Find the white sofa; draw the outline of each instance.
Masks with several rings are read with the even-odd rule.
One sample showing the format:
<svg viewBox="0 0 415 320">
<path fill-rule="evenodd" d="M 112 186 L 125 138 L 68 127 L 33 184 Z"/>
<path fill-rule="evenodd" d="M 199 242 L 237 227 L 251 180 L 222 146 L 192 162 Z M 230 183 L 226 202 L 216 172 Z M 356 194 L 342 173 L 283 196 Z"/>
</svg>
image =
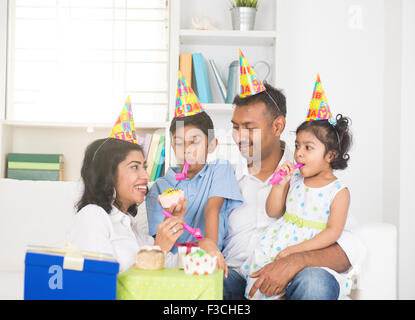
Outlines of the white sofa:
<svg viewBox="0 0 415 320">
<path fill-rule="evenodd" d="M 82 191 L 82 184 L 77 182 L 21 181 L 9 179 L 0 179 L 0 299 L 23 299 L 24 277 L 24 259 L 27 245 L 40 245 L 56 247 L 64 247 L 66 232 L 75 211 L 74 204 L 79 198 Z M 396 284 L 397 238 L 396 229 L 393 225 L 382 223 L 370 223 L 359 227 L 359 234 L 367 247 L 367 257 L 360 274 L 356 279 L 352 295 L 353 299 L 396 299 Z M 136 218 L 143 227 L 143 229 L 147 229 L 147 222 L 143 203 Z"/>
</svg>

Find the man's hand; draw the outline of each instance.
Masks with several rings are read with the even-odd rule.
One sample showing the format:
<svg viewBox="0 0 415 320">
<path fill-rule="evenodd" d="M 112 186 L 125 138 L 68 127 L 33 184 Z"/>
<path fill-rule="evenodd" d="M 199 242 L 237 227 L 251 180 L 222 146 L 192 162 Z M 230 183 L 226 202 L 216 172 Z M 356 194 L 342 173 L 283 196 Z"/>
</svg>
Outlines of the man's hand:
<svg viewBox="0 0 415 320">
<path fill-rule="evenodd" d="M 252 278 L 258 278 L 253 285 L 248 295 L 248 299 L 252 297 L 258 289 L 264 294 L 270 297 L 271 296 L 276 295 L 282 292 L 297 273 L 305 267 L 301 254 L 293 254 L 277 260 L 266 265 L 255 273 L 249 276 Z"/>
</svg>

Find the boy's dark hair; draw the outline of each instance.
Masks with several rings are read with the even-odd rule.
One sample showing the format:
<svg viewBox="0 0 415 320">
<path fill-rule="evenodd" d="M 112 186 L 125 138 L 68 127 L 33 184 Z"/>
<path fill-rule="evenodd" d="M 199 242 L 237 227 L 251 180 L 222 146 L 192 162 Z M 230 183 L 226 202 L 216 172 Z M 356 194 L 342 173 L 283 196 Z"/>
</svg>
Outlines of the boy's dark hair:
<svg viewBox="0 0 415 320">
<path fill-rule="evenodd" d="M 242 98 L 238 95 L 233 99 L 233 104 L 237 106 L 242 106 L 249 105 L 253 103 L 262 102 L 266 105 L 267 110 L 272 120 L 276 119 L 278 116 L 282 116 L 286 117 L 286 98 L 282 91 L 275 88 L 266 82 L 262 84 L 264 84 L 266 91 L 244 98 Z"/>
<path fill-rule="evenodd" d="M 328 120 L 305 121 L 297 128 L 296 133 L 297 134 L 301 131 L 307 130 L 313 133 L 325 146 L 326 154 L 330 151 L 335 151 L 335 158 L 331 161 L 330 165 L 332 169 L 343 169 L 347 168 L 347 163 L 350 158 L 348 152 L 352 143 L 352 136 L 349 129 L 351 122 L 350 118 L 344 117 L 339 113 L 336 117 L 337 122 L 335 126 L 331 125 Z"/>
<path fill-rule="evenodd" d="M 173 136 L 176 131 L 177 121 L 183 121 L 183 126 L 192 125 L 201 130 L 205 134 L 208 139 L 208 144 L 215 138 L 213 121 L 206 112 L 202 112 L 195 115 L 183 117 L 173 118 L 171 122 L 169 130 L 172 136 Z"/>
<path fill-rule="evenodd" d="M 81 198 L 76 205 L 77 212 L 89 204 L 94 204 L 103 208 L 108 214 L 111 212 L 114 201 L 114 189 L 116 178 L 118 164 L 125 160 L 129 152 L 134 151 L 139 151 L 143 153 L 143 149 L 137 144 L 113 138 L 94 140 L 86 149 L 81 171 L 81 175 L 84 185 L 84 190 Z M 127 211 L 134 217 L 137 213 L 137 205 L 132 205 Z"/>
</svg>

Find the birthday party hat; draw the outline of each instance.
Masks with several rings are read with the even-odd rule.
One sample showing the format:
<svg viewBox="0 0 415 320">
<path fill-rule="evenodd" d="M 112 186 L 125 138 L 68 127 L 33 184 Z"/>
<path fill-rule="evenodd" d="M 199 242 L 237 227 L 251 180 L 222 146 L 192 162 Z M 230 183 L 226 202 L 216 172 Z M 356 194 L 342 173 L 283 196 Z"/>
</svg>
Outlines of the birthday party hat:
<svg viewBox="0 0 415 320">
<path fill-rule="evenodd" d="M 320 79 L 319 75 L 317 75 L 317 79 L 315 85 L 311 102 L 309 108 L 308 115 L 307 113 L 306 121 L 321 120 L 328 120 L 332 118 L 332 115 L 328 104 L 326 98 Z"/>
<path fill-rule="evenodd" d="M 262 92 L 266 90 L 266 89 L 262 82 L 258 78 L 255 72 L 248 62 L 240 49 L 239 50 L 240 72 L 240 97 L 245 98 Z"/>
<path fill-rule="evenodd" d="M 136 132 L 133 118 L 133 114 L 129 95 L 122 110 L 110 133 L 110 137 L 115 138 L 121 140 L 132 142 L 137 144 Z"/>
<path fill-rule="evenodd" d="M 188 85 L 186 79 L 179 70 L 176 100 L 175 114 L 174 117 L 176 118 L 190 116 L 203 112 L 204 110 L 192 88 Z"/>
</svg>

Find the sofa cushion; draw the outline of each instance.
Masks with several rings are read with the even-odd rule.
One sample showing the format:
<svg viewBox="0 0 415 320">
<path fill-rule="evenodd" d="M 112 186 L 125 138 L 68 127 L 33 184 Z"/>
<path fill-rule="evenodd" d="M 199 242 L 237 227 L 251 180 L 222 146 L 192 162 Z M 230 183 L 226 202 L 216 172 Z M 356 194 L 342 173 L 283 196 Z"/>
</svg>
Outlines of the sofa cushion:
<svg viewBox="0 0 415 320">
<path fill-rule="evenodd" d="M 0 179 L 0 244 L 1 248 L 0 263 L 0 271 L 7 271 L 20 272 L 24 271 L 24 257 L 27 245 L 40 245 L 58 247 L 64 246 L 67 229 L 75 211 L 75 203 L 80 197 L 82 190 L 82 184 L 78 182 L 46 181 L 23 181 L 11 179 Z"/>
</svg>

